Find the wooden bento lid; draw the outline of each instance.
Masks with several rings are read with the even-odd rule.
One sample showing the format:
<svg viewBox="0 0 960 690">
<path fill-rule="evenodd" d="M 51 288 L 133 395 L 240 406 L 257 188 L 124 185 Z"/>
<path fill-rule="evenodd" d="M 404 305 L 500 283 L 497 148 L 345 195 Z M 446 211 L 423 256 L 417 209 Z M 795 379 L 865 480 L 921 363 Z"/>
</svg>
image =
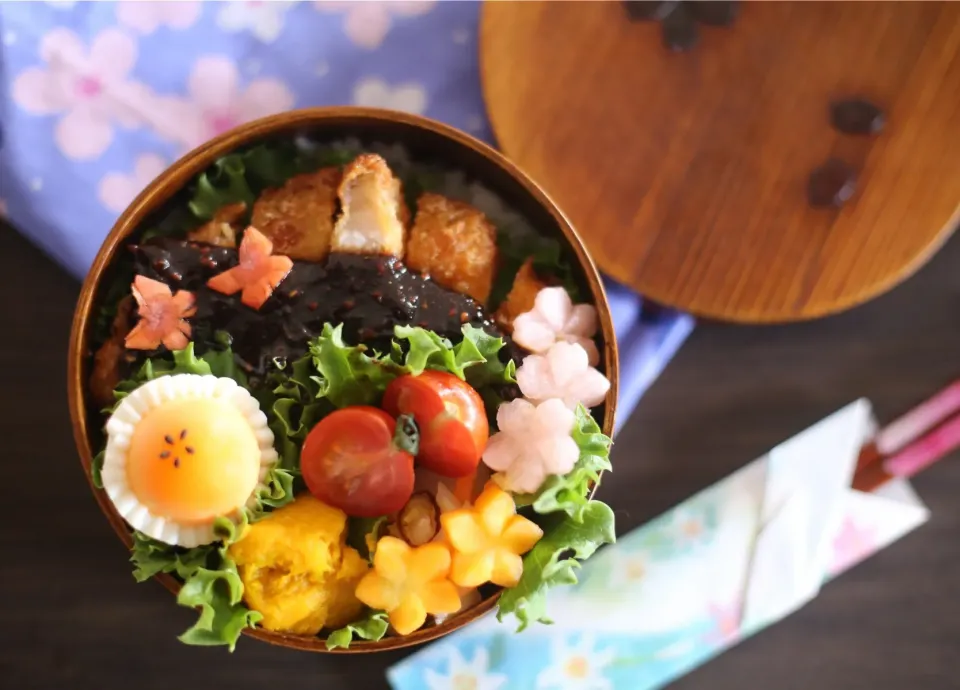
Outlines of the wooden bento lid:
<svg viewBox="0 0 960 690">
<path fill-rule="evenodd" d="M 866 301 L 911 275 L 941 246 L 956 225 L 960 208 L 960 3 L 743 3 L 732 26 L 699 26 L 700 43 L 688 52 L 669 52 L 656 22 L 631 20 L 623 2 L 485 2 L 481 22 L 481 66 L 484 94 L 495 133 L 504 152 L 544 187 L 574 223 L 601 269 L 652 299 L 699 315 L 741 322 L 781 322 L 827 315 Z M 833 157 L 857 171 L 856 191 L 842 207 L 812 208 L 807 199 L 810 172 Z M 879 135 L 843 135 L 830 124 L 830 103 L 849 97 L 862 97 L 882 107 L 887 123 Z"/>
</svg>

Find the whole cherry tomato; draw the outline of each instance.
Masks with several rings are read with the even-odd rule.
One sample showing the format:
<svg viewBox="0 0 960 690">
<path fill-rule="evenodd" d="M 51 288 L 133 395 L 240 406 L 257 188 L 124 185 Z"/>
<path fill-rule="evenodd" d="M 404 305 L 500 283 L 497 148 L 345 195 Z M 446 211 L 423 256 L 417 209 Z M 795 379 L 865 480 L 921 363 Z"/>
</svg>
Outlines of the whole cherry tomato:
<svg viewBox="0 0 960 690">
<path fill-rule="evenodd" d="M 301 452 L 301 472 L 310 492 L 321 501 L 342 510 L 351 517 L 375 517 L 399 511 L 410 499 L 414 486 L 413 454 L 409 451 L 415 451 L 415 431 L 382 410 L 366 406 L 354 406 L 338 410 L 325 417 L 309 432 Z"/>
<path fill-rule="evenodd" d="M 446 477 L 464 477 L 475 471 L 489 437 L 489 427 L 482 399 L 469 384 L 450 373 L 428 370 L 418 375 L 406 375 L 396 378 L 388 386 L 381 406 L 393 415 L 412 414 L 419 428 L 419 450 L 416 461 L 429 469 Z"/>
</svg>

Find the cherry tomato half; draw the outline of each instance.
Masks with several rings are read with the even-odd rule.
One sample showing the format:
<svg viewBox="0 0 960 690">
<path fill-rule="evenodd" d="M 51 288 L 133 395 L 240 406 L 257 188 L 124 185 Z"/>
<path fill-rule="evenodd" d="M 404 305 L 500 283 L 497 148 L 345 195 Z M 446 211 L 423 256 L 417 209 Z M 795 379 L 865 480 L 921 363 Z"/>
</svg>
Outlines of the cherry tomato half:
<svg viewBox="0 0 960 690">
<path fill-rule="evenodd" d="M 310 492 L 321 501 L 342 510 L 350 517 L 375 517 L 398 511 L 410 500 L 414 486 L 413 456 L 400 448 L 395 440 L 397 421 L 383 410 L 366 406 L 354 406 L 338 410 L 325 417 L 309 432 L 301 452 L 301 473 Z"/>
<path fill-rule="evenodd" d="M 489 426 L 482 400 L 476 390 L 464 381 L 449 373 L 427 370 L 419 375 L 405 375 L 394 380 L 387 386 L 382 407 L 393 415 L 412 414 L 419 428 L 420 435 L 417 461 L 428 469 L 447 477 L 464 477 L 475 471 L 489 437 Z"/>
</svg>

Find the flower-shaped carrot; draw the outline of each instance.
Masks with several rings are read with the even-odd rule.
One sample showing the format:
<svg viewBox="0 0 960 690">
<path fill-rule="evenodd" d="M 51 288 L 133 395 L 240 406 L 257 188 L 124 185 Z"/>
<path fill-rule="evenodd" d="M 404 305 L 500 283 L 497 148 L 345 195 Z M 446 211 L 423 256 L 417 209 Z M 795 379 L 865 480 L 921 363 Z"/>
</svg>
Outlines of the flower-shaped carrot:
<svg viewBox="0 0 960 690">
<path fill-rule="evenodd" d="M 369 607 L 386 611 L 392 626 L 399 635 L 406 635 L 418 629 L 425 623 L 427 615 L 439 615 L 455 613 L 460 609 L 461 603 L 457 588 L 448 578 L 451 565 L 451 555 L 448 546 L 438 543 L 430 543 L 415 548 L 398 538 L 385 536 L 378 541 L 374 556 L 374 569 L 366 574 L 356 587 L 356 597 Z"/>
<path fill-rule="evenodd" d="M 190 324 L 184 320 L 196 313 L 195 300 L 193 293 L 186 291 L 179 291 L 173 294 L 170 287 L 163 283 L 137 274 L 134 280 L 131 290 L 138 306 L 139 321 L 125 338 L 125 345 L 128 349 L 155 350 L 162 344 L 170 350 L 180 350 L 187 346 L 192 331 Z"/>
<path fill-rule="evenodd" d="M 477 499 L 473 507 L 450 512 L 441 516 L 444 533 L 454 550 L 450 579 L 459 587 L 477 587 L 487 582 L 509 588 L 517 585 L 523 572 L 522 555 L 532 548 L 544 534 L 535 523 L 517 514 L 513 497 L 495 484 L 490 483 Z"/>
<path fill-rule="evenodd" d="M 287 256 L 272 256 L 273 244 L 267 237 L 251 226 L 245 231 L 239 249 L 239 264 L 232 268 L 208 280 L 208 287 L 224 294 L 231 295 L 242 290 L 241 300 L 243 304 L 257 310 L 263 305 L 283 279 L 288 275 L 293 266 L 293 261 Z"/>
<path fill-rule="evenodd" d="M 513 324 L 513 339 L 519 345 L 535 353 L 543 353 L 556 342 L 563 341 L 579 344 L 586 350 L 590 365 L 594 367 L 599 361 L 599 352 L 593 339 L 598 329 L 596 308 L 588 304 L 573 304 L 569 294 L 563 287 L 548 287 L 538 291 L 532 311 L 517 316 Z"/>
</svg>

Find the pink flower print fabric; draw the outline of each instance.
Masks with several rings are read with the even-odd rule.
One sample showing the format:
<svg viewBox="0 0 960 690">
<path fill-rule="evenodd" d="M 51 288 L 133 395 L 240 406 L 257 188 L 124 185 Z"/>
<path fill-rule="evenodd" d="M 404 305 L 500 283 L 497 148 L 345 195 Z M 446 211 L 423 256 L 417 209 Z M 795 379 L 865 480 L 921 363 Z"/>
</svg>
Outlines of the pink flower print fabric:
<svg viewBox="0 0 960 690">
<path fill-rule="evenodd" d="M 286 11 L 296 3 L 284 0 L 265 1 L 261 0 L 253 0 L 242 2 L 230 2 L 220 3 L 217 15 L 217 26 L 227 32 L 235 32 L 248 31 L 262 43 L 273 43 L 280 35 L 283 29 Z"/>
<path fill-rule="evenodd" d="M 107 208 L 117 213 L 121 213 L 148 184 L 166 169 L 168 162 L 163 158 L 154 154 L 144 154 L 138 158 L 131 174 L 127 174 L 115 172 L 107 173 L 101 180 L 98 186 L 98 197 Z"/>
<path fill-rule="evenodd" d="M 245 122 L 291 109 L 296 100 L 288 86 L 278 79 L 266 78 L 256 79 L 244 86 L 234 60 L 222 55 L 201 56 L 193 65 L 188 79 L 186 97 L 172 97 L 158 98 L 155 105 L 157 131 L 164 137 L 176 143 L 185 152 Z"/>
<path fill-rule="evenodd" d="M 159 28 L 164 26 L 179 30 L 187 29 L 194 24 L 200 15 L 201 9 L 201 3 L 193 0 L 183 0 L 175 2 L 150 0 L 146 1 L 136 1 L 128 0 L 118 3 L 116 15 L 118 20 L 123 26 L 128 27 L 142 34 L 151 34 Z"/>
<path fill-rule="evenodd" d="M 97 34 L 88 46 L 70 29 L 56 28 L 44 35 L 40 43 L 39 52 L 43 65 L 29 68 L 20 73 L 13 83 L 13 99 L 18 106 L 35 115 L 57 115 L 58 119 L 54 132 L 56 143 L 63 155 L 71 159 L 85 160 L 99 157 L 112 142 L 116 125 L 128 128 L 138 127 L 143 123 L 142 106 L 148 102 L 147 88 L 130 79 L 129 74 L 137 61 L 137 45 L 128 35 L 116 29 L 107 29 Z"/>
<path fill-rule="evenodd" d="M 436 2 L 432 0 L 407 0 L 355 2 L 347 1 L 319 0 L 314 4 L 319 11 L 338 13 L 344 15 L 343 26 L 345 34 L 356 46 L 371 50 L 380 46 L 393 25 L 393 17 L 410 17 L 419 15 L 429 11 Z"/>
<path fill-rule="evenodd" d="M 0 127 L 5 135 L 0 151 L 0 195 L 14 224 L 76 276 L 83 275 L 126 200 L 145 182 L 144 162 L 162 160 L 168 165 L 191 149 L 244 122 L 297 107 L 352 104 L 403 110 L 442 120 L 481 137 L 489 137 L 479 83 L 475 35 L 479 3 L 399 2 L 329 3 L 305 2 L 186 2 L 0 3 L 0 86 L 6 99 Z"/>
</svg>

